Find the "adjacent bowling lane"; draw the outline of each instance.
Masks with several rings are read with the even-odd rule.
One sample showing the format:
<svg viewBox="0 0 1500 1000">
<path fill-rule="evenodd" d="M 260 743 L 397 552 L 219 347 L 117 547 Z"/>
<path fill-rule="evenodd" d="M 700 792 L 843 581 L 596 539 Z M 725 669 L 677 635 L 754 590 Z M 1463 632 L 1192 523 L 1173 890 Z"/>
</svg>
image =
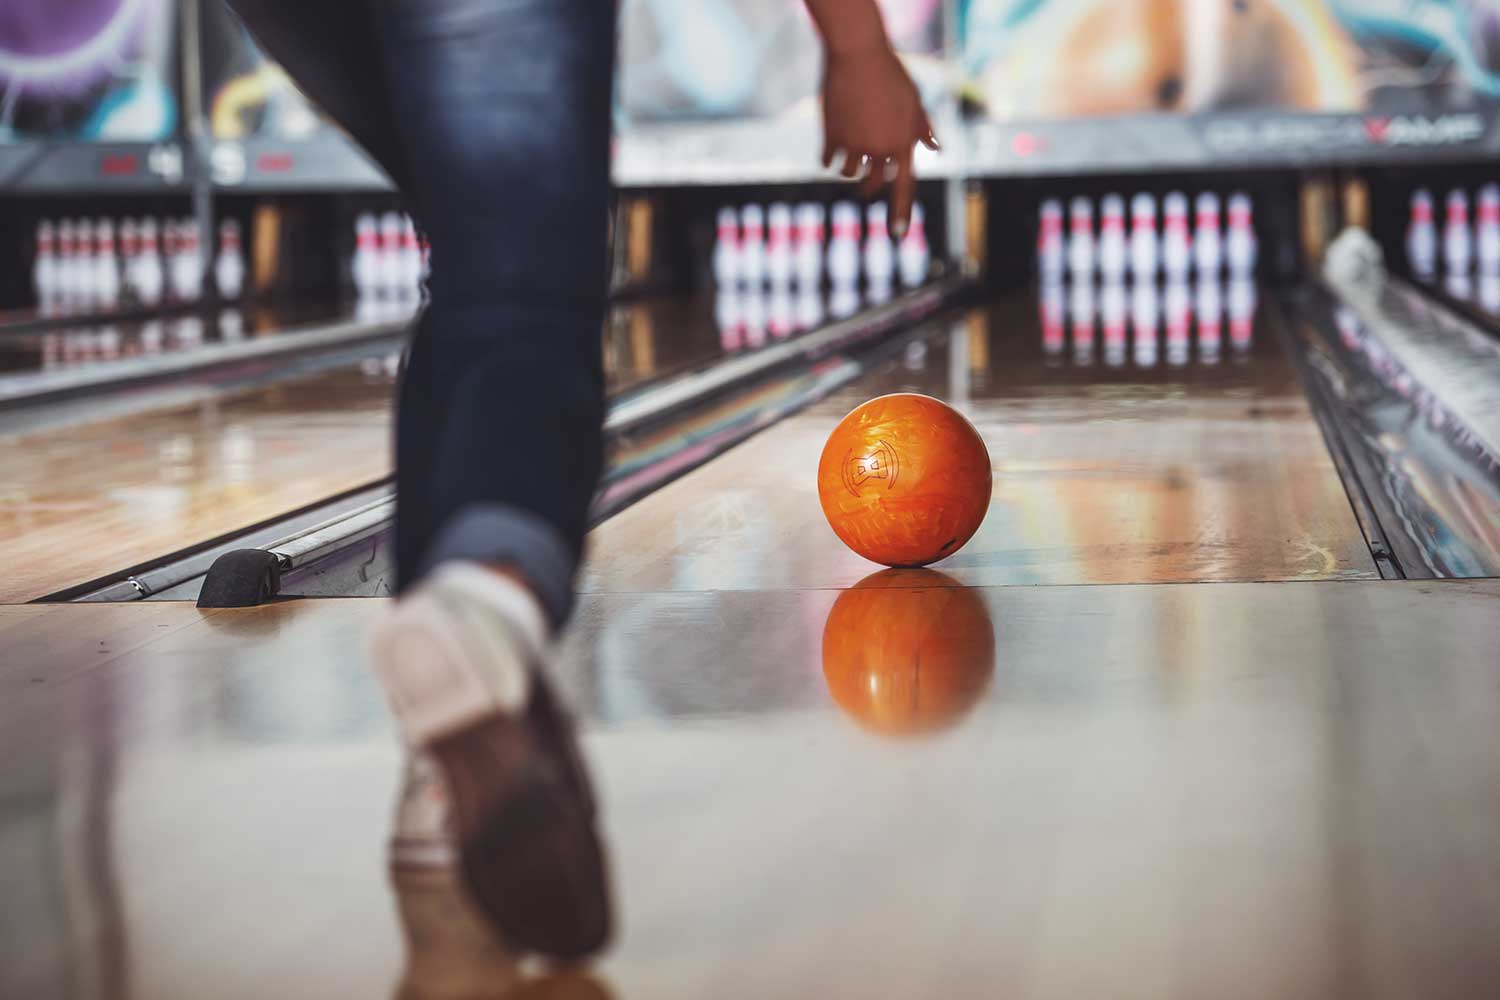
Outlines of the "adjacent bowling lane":
<svg viewBox="0 0 1500 1000">
<path fill-rule="evenodd" d="M 821 515 L 815 480 L 820 449 L 839 417 L 864 399 L 892 391 L 918 391 L 947 399 L 973 420 L 985 438 L 994 464 L 994 494 L 987 519 L 965 548 L 937 566 L 964 584 L 1070 584 L 1375 578 L 1377 571 L 1292 366 L 1273 335 L 1274 315 L 1244 289 L 1162 291 L 1151 314 L 1126 290 L 1120 303 L 1080 307 L 1073 293 L 1014 295 L 979 308 L 828 400 L 751 440 L 604 524 L 595 533 L 583 589 L 594 592 L 848 586 L 874 568 L 840 544 Z"/>
<path fill-rule="evenodd" d="M 1196 997 L 1477 996 L 1500 976 L 1500 691 L 1492 682 L 1496 581 L 950 588 L 910 571 L 856 589 L 585 595 L 555 671 L 583 719 L 584 743 L 597 775 L 621 912 L 618 944 L 572 993 L 543 993 L 472 920 L 443 877 L 390 880 L 384 864 L 402 761 L 378 693 L 361 662 L 364 633 L 386 601 L 301 601 L 213 613 L 174 603 L 0 607 L 0 902 L 0 996 L 73 996 L 80 970 L 127 996 L 233 998 L 434 995 L 466 983 L 470 996 L 718 997 Z"/>
</svg>

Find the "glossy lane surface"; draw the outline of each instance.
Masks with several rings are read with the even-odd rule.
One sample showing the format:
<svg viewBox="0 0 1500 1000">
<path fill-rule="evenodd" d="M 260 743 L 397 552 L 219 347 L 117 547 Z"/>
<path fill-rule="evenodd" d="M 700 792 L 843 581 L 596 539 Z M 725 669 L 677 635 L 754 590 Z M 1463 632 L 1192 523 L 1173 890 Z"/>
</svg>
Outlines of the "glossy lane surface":
<svg viewBox="0 0 1500 1000">
<path fill-rule="evenodd" d="M 1479 997 L 1500 974 L 1500 699 L 1492 657 L 1500 584 L 1360 582 L 967 589 L 973 608 L 932 603 L 932 580 L 879 581 L 895 619 L 978 614 L 967 648 L 993 660 L 958 687 L 967 708 L 896 737 L 881 735 L 830 684 L 825 651 L 859 649 L 865 626 L 836 612 L 838 591 L 598 595 L 584 598 L 557 671 L 583 716 L 616 868 L 623 928 L 617 947 L 573 995 L 662 998 L 848 996 Z M 477 995 L 508 996 L 517 974 L 440 883 L 389 885 L 382 858 L 400 764 L 378 695 L 359 662 L 360 635 L 385 601 L 323 601 L 208 613 L 177 604 L 0 608 L 0 924 L 0 996 L 85 996 L 92 981 L 127 996 L 219 998 L 389 996 L 402 977 L 478 983 Z M 900 656 L 891 656 L 876 676 L 900 683 Z"/>
<path fill-rule="evenodd" d="M 817 459 L 837 420 L 862 401 L 889 392 L 916 391 L 944 398 L 972 420 L 985 440 L 994 468 L 994 493 L 986 520 L 960 553 L 934 565 L 966 584 L 1055 584 L 1375 578 L 1378 574 L 1293 369 L 1261 316 L 1253 337 L 1209 363 L 1200 348 L 1176 365 L 1160 354 L 1127 354 L 1117 366 L 1049 349 L 1031 296 L 1015 296 L 974 312 L 944 337 L 911 346 L 904 355 L 805 413 L 782 422 L 598 528 L 582 587 L 594 592 L 847 586 L 876 567 L 844 548 L 821 516 L 816 487 Z"/>
</svg>

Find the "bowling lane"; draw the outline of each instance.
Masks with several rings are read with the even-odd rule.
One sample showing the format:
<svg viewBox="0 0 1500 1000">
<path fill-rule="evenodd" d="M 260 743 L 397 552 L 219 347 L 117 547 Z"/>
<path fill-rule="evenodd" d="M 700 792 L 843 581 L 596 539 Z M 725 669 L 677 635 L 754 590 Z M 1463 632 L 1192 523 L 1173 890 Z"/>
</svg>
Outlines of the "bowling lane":
<svg viewBox="0 0 1500 1000">
<path fill-rule="evenodd" d="M 966 547 L 938 567 L 964 584 L 1069 584 L 1377 578 L 1377 570 L 1290 362 L 1273 335 L 1274 316 L 1253 287 L 1160 291 L 1153 311 L 1146 295 L 1124 290 L 1125 300 L 1083 309 L 1073 293 L 1011 295 L 976 309 L 937 337 L 909 344 L 904 355 L 823 403 L 745 443 L 599 527 L 582 583 L 586 592 L 846 587 L 874 569 L 841 545 L 821 517 L 814 476 L 822 444 L 839 417 L 865 398 L 892 391 L 920 391 L 950 400 L 974 420 L 992 453 L 996 485 L 988 519 Z"/>
<path fill-rule="evenodd" d="M 299 601 L 208 613 L 182 603 L 0 607 L 0 927 L 0 996 L 71 996 L 81 968 L 133 996 L 180 1000 L 281 997 L 574 996 L 699 1000 L 780 997 L 1324 998 L 1360 995 L 1350 984 L 1379 982 L 1387 996 L 1476 997 L 1500 974 L 1500 689 L 1492 681 L 1497 581 L 1357 582 L 1191 586 L 922 588 L 584 596 L 556 671 L 583 720 L 619 897 L 619 938 L 583 988 L 546 990 L 493 944 L 443 877 L 390 879 L 384 862 L 402 767 L 399 747 L 362 659 L 363 635 L 386 601 Z"/>
</svg>

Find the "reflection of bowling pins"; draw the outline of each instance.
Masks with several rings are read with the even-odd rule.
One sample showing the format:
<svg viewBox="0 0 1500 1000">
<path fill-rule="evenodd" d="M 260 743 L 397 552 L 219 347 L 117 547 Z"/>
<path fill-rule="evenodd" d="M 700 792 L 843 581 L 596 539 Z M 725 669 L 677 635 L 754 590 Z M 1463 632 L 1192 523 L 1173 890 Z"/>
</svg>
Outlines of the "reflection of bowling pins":
<svg viewBox="0 0 1500 1000">
<path fill-rule="evenodd" d="M 759 348 L 765 344 L 767 336 L 767 305 L 765 291 L 760 284 L 744 287 L 742 294 L 743 326 L 745 344 L 751 348 Z"/>
<path fill-rule="evenodd" d="M 1436 237 L 1431 193 L 1425 189 L 1417 189 L 1412 193 L 1410 203 L 1410 216 L 1406 236 L 1406 248 L 1408 264 L 1414 276 L 1423 281 L 1431 280 L 1435 272 L 1436 256 Z"/>
<path fill-rule="evenodd" d="M 918 287 L 927 280 L 930 267 L 930 250 L 925 231 L 925 213 L 920 203 L 914 203 L 911 209 L 910 225 L 898 248 L 898 264 L 902 285 L 908 288 Z"/>
<path fill-rule="evenodd" d="M 866 240 L 863 250 L 863 260 L 866 278 L 872 289 L 883 286 L 887 291 L 887 299 L 894 271 L 894 255 L 887 226 L 887 207 L 885 202 L 874 202 L 868 206 L 866 214 Z"/>
<path fill-rule="evenodd" d="M 1187 275 L 1190 267 L 1191 247 L 1188 225 L 1188 203 L 1184 193 L 1173 191 L 1166 196 L 1163 203 L 1163 225 L 1162 258 L 1163 270 L 1168 280 L 1183 280 Z"/>
<path fill-rule="evenodd" d="M 1485 271 L 1480 273 L 1478 281 L 1478 304 L 1486 312 L 1492 315 L 1500 315 L 1500 272 Z"/>
<path fill-rule="evenodd" d="M 806 330 L 817 329 L 823 322 L 823 295 L 821 289 L 815 285 L 799 285 L 796 302 L 796 324 L 799 329 Z"/>
<path fill-rule="evenodd" d="M 1101 200 L 1101 217 L 1097 253 L 1100 274 L 1105 282 L 1122 280 L 1127 264 L 1127 250 L 1125 230 L 1125 205 L 1121 195 L 1110 193 Z"/>
<path fill-rule="evenodd" d="M 1257 243 L 1253 227 L 1252 204 L 1248 194 L 1236 191 L 1230 197 L 1227 204 L 1227 231 L 1225 247 L 1225 256 L 1230 274 L 1247 274 L 1254 271 L 1257 252 Z"/>
<path fill-rule="evenodd" d="M 721 290 L 737 281 L 739 274 L 739 226 L 738 217 L 733 207 L 726 206 L 719 209 L 717 219 L 716 237 L 712 258 L 713 274 L 717 285 Z"/>
<path fill-rule="evenodd" d="M 790 285 L 782 281 L 771 285 L 768 312 L 768 331 L 773 338 L 780 339 L 788 337 L 794 330 Z"/>
<path fill-rule="evenodd" d="M 1131 318 L 1134 340 L 1134 351 L 1137 362 L 1147 366 L 1154 365 L 1157 351 L 1158 326 L 1160 310 L 1158 292 L 1154 282 L 1136 283 L 1132 288 L 1131 303 Z"/>
<path fill-rule="evenodd" d="M 720 336 L 721 346 L 727 351 L 738 350 L 743 344 L 743 324 L 742 305 L 739 290 L 732 284 L 719 285 L 715 292 L 715 320 Z"/>
<path fill-rule="evenodd" d="M 1132 226 L 1130 247 L 1132 276 L 1136 282 L 1153 281 L 1156 272 L 1158 252 L 1156 226 L 1156 202 L 1153 195 L 1141 191 L 1134 196 L 1131 203 Z"/>
<path fill-rule="evenodd" d="M 1067 246 L 1069 269 L 1074 281 L 1079 283 L 1091 281 L 1095 258 L 1095 252 L 1091 202 L 1087 197 L 1080 196 L 1073 198 L 1070 207 L 1070 238 Z"/>
<path fill-rule="evenodd" d="M 831 290 L 829 305 L 831 315 L 837 319 L 843 319 L 854 314 L 859 309 L 859 299 L 857 290 L 853 285 L 835 284 Z"/>
<path fill-rule="evenodd" d="M 1213 192 L 1201 192 L 1196 199 L 1195 212 L 1195 226 L 1193 236 L 1193 257 L 1199 275 L 1217 275 L 1221 266 L 1222 240 L 1220 229 L 1220 204 L 1218 195 Z"/>
<path fill-rule="evenodd" d="M 1485 273 L 1500 273 L 1500 184 L 1490 183 L 1481 188 L 1478 197 L 1476 236 L 1476 247 L 1479 269 Z"/>
<path fill-rule="evenodd" d="M 1227 306 L 1231 344 L 1238 353 L 1248 351 L 1252 342 L 1254 318 L 1257 294 L 1253 280 L 1246 276 L 1231 277 L 1228 288 L 1227 299 Z"/>
<path fill-rule="evenodd" d="M 1045 353 L 1050 356 L 1058 354 L 1063 350 L 1065 343 L 1064 288 L 1060 281 L 1044 281 L 1040 294 L 1040 317 L 1043 336 L 1043 348 Z"/>
<path fill-rule="evenodd" d="M 817 290 L 821 284 L 824 250 L 824 206 L 816 202 L 805 202 L 798 207 L 796 229 L 796 270 L 798 283 L 805 290 Z"/>
<path fill-rule="evenodd" d="M 1105 363 L 1113 367 L 1123 363 L 1126 351 L 1127 294 L 1123 283 L 1118 281 L 1106 281 L 1102 288 L 1099 308 L 1102 329 Z"/>
<path fill-rule="evenodd" d="M 1044 282 L 1060 281 L 1064 270 L 1063 213 L 1061 202 L 1055 199 L 1048 199 L 1041 204 L 1037 242 L 1038 270 Z"/>
<path fill-rule="evenodd" d="M 1190 292 L 1187 283 L 1174 281 L 1167 284 L 1165 290 L 1164 307 L 1166 351 L 1169 363 L 1176 365 L 1185 363 L 1188 355 L 1191 318 Z M 1211 275 L 1208 279 L 1200 277 L 1200 282 L 1213 280 Z"/>
<path fill-rule="evenodd" d="M 832 211 L 832 230 L 827 252 L 827 269 L 830 281 L 835 286 L 852 286 L 858 281 L 860 225 L 857 205 L 851 202 L 842 201 L 834 203 Z"/>
<path fill-rule="evenodd" d="M 1069 308 L 1075 357 L 1084 356 L 1092 357 L 1094 342 L 1094 332 L 1096 304 L 1092 282 L 1084 281 L 1073 285 L 1070 291 Z"/>
<path fill-rule="evenodd" d="M 1446 204 L 1446 218 L 1443 236 L 1443 250 L 1445 267 L 1449 274 L 1467 273 L 1470 267 L 1472 242 L 1469 226 L 1467 193 L 1460 189 L 1449 191 Z"/>
<path fill-rule="evenodd" d="M 769 205 L 767 218 L 768 238 L 765 256 L 766 274 L 772 285 L 785 285 L 790 282 L 794 267 L 792 218 L 791 207 L 782 201 Z"/>
<path fill-rule="evenodd" d="M 740 243 L 740 279 L 747 289 L 758 289 L 764 280 L 766 268 L 764 238 L 764 213 L 759 204 L 750 204 L 742 207 L 740 215 L 741 226 Z"/>
<path fill-rule="evenodd" d="M 1217 355 L 1222 339 L 1222 294 L 1218 278 L 1206 278 L 1200 276 L 1195 289 L 1195 309 L 1200 350 Z"/>
</svg>

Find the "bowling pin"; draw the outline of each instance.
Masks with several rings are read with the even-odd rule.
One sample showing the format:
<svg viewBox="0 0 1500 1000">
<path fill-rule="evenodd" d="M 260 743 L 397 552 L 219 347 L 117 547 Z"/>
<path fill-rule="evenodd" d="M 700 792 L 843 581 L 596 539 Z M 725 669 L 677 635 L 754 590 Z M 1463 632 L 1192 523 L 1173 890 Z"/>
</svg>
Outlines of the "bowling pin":
<svg viewBox="0 0 1500 1000">
<path fill-rule="evenodd" d="M 194 218 L 186 217 L 179 221 L 179 229 L 182 251 L 181 255 L 182 283 L 186 293 L 184 297 L 190 301 L 196 301 L 201 298 L 203 283 L 207 271 L 205 255 L 198 224 Z"/>
<path fill-rule="evenodd" d="M 819 289 L 821 285 L 824 253 L 824 206 L 816 202 L 804 202 L 798 207 L 795 234 L 795 268 L 798 284 L 804 292 Z"/>
<path fill-rule="evenodd" d="M 377 295 L 392 299 L 399 294 L 402 279 L 401 240 L 403 226 L 401 215 L 394 211 L 387 211 L 381 215 L 379 222 L 379 242 Z"/>
<path fill-rule="evenodd" d="M 1074 197 L 1070 205 L 1070 237 L 1067 248 L 1069 270 L 1075 283 L 1091 281 L 1095 260 L 1095 252 L 1091 202 L 1087 197 Z"/>
<path fill-rule="evenodd" d="M 1173 191 L 1166 196 L 1163 203 L 1162 263 L 1164 272 L 1168 280 L 1181 280 L 1186 278 L 1191 265 L 1191 242 L 1189 234 L 1188 203 L 1184 193 Z"/>
<path fill-rule="evenodd" d="M 836 287 L 852 287 L 857 283 L 859 270 L 859 252 L 860 224 L 857 206 L 853 202 L 842 201 L 834 203 L 832 211 L 832 230 L 827 252 L 827 270 L 831 284 Z"/>
<path fill-rule="evenodd" d="M 1449 271 L 1444 277 L 1443 288 L 1449 296 L 1459 301 L 1468 302 L 1473 296 L 1474 290 L 1472 280 L 1467 272 L 1455 272 Z"/>
<path fill-rule="evenodd" d="M 218 231 L 218 250 L 214 267 L 215 285 L 221 298 L 225 300 L 236 300 L 242 292 L 245 271 L 245 264 L 241 244 L 240 225 L 236 219 L 227 218 L 221 221 Z"/>
<path fill-rule="evenodd" d="M 55 301 L 57 294 L 58 262 L 55 225 L 49 220 L 45 219 L 39 221 L 36 229 L 32 275 L 33 288 L 39 305 L 45 307 L 49 306 Z"/>
<path fill-rule="evenodd" d="M 137 258 L 135 289 L 137 297 L 143 305 L 153 306 L 161 300 L 165 283 L 165 277 L 158 238 L 158 223 L 154 218 L 148 217 L 141 221 L 139 228 L 140 246 Z"/>
<path fill-rule="evenodd" d="M 118 305 L 121 283 L 118 257 L 113 224 L 109 218 L 101 218 L 94 224 L 95 248 L 93 267 L 93 281 L 95 301 L 105 308 L 111 309 Z"/>
<path fill-rule="evenodd" d="M 1227 202 L 1227 229 L 1225 245 L 1225 256 L 1230 274 L 1252 274 L 1255 268 L 1257 252 L 1257 242 L 1253 226 L 1251 198 L 1245 192 L 1234 192 Z"/>
<path fill-rule="evenodd" d="M 1443 234 L 1443 254 L 1446 271 L 1450 274 L 1467 274 L 1470 268 L 1472 252 L 1472 237 L 1469 226 L 1468 197 L 1462 189 L 1453 189 L 1447 195 L 1445 224 Z"/>
<path fill-rule="evenodd" d="M 1041 204 L 1037 242 L 1038 270 L 1043 282 L 1060 281 L 1063 275 L 1065 260 L 1063 233 L 1063 211 L 1061 202 L 1055 199 L 1048 199 Z"/>
<path fill-rule="evenodd" d="M 925 231 L 925 217 L 921 203 L 913 203 L 909 227 L 898 248 L 897 260 L 902 286 L 914 289 L 927 281 L 930 267 L 930 250 Z"/>
<path fill-rule="evenodd" d="M 742 284 L 748 289 L 759 289 L 765 279 L 766 267 L 764 237 L 764 212 L 759 204 L 751 204 L 743 207 L 740 214 L 741 234 L 740 276 Z"/>
<path fill-rule="evenodd" d="M 831 288 L 829 303 L 830 314 L 836 319 L 846 318 L 854 314 L 859 308 L 859 296 L 856 287 L 851 284 L 834 284 Z"/>
<path fill-rule="evenodd" d="M 1094 343 L 1094 331 L 1096 306 L 1093 282 L 1083 281 L 1072 285 L 1069 296 L 1069 309 L 1073 345 L 1076 359 L 1083 356 L 1091 359 Z"/>
<path fill-rule="evenodd" d="M 1220 231 L 1220 200 L 1215 192 L 1201 192 L 1197 197 L 1195 205 L 1195 226 L 1193 234 L 1193 257 L 1199 275 L 1218 275 L 1222 261 L 1222 239 Z"/>
<path fill-rule="evenodd" d="M 1478 196 L 1476 235 L 1476 248 L 1479 271 L 1486 274 L 1500 273 L 1500 184 L 1488 183 L 1480 189 Z"/>
<path fill-rule="evenodd" d="M 715 282 L 718 288 L 723 289 L 735 284 L 739 278 L 740 237 L 738 215 L 733 207 L 725 206 L 718 209 L 715 243 L 712 256 L 712 266 Z"/>
<path fill-rule="evenodd" d="M 1482 271 L 1478 278 L 1478 304 L 1486 312 L 1493 316 L 1500 316 L 1500 272 L 1488 271 Z"/>
<path fill-rule="evenodd" d="M 377 217 L 373 213 L 365 212 L 357 216 L 355 224 L 355 248 L 351 264 L 351 272 L 357 296 L 362 299 L 372 299 L 376 296 L 380 283 L 380 249 Z"/>
<path fill-rule="evenodd" d="M 785 286 L 790 283 L 794 267 L 792 214 L 790 206 L 783 202 L 776 202 L 769 205 L 767 212 L 767 224 L 768 234 L 765 258 L 767 277 L 773 286 Z"/>
<path fill-rule="evenodd" d="M 1431 192 L 1424 188 L 1419 188 L 1411 194 L 1409 221 L 1406 234 L 1406 249 L 1408 265 L 1412 273 L 1418 280 L 1427 281 L 1434 277 L 1436 262 L 1436 236 Z"/>
<path fill-rule="evenodd" d="M 95 282 L 96 276 L 94 267 L 95 249 L 95 239 L 93 221 L 86 218 L 75 220 L 74 227 L 75 237 L 74 274 L 75 299 L 78 304 L 91 309 L 95 304 Z"/>
<path fill-rule="evenodd" d="M 1131 239 L 1130 244 L 1131 270 L 1134 280 L 1138 282 L 1154 280 L 1158 261 L 1156 222 L 1156 202 L 1153 195 L 1141 191 L 1134 196 L 1131 203 Z"/>
<path fill-rule="evenodd" d="M 1128 262 L 1128 255 L 1125 228 L 1125 204 L 1121 195 L 1110 193 L 1101 200 L 1100 227 L 1097 250 L 1099 272 L 1105 282 L 1122 280 Z"/>
<path fill-rule="evenodd" d="M 400 295 L 405 298 L 416 299 L 420 296 L 422 281 L 422 251 L 412 218 L 408 215 L 402 218 L 402 228 L 400 246 Z"/>
<path fill-rule="evenodd" d="M 884 201 L 869 204 L 866 214 L 866 236 L 863 252 L 863 261 L 866 278 L 870 287 L 889 290 L 894 272 L 894 254 L 887 225 L 887 207 Z"/>
</svg>

